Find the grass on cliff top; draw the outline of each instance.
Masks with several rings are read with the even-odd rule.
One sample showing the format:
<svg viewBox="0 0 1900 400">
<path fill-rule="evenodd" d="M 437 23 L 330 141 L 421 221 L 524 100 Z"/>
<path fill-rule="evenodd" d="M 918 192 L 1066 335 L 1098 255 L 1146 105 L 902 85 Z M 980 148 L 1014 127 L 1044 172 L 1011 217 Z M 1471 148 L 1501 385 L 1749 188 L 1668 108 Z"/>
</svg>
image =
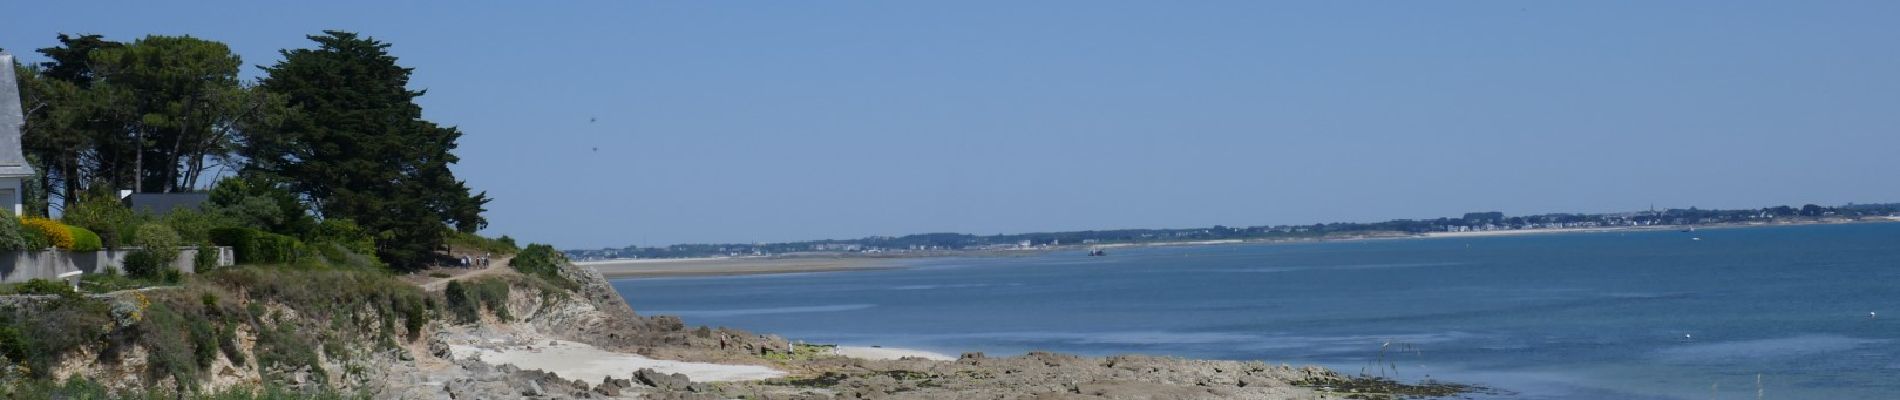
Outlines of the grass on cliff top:
<svg viewBox="0 0 1900 400">
<path fill-rule="evenodd" d="M 60 384 L 44 380 L 19 383 L 5 388 L 2 393 L 9 399 L 36 400 L 94 400 L 114 399 L 135 400 L 170 400 L 179 399 L 202 400 L 321 400 L 372 399 L 368 394 L 352 394 L 325 389 L 309 392 L 296 391 L 275 386 L 261 388 L 241 387 L 206 393 L 180 393 L 175 391 L 159 389 L 145 389 L 125 391 L 115 391 L 88 379 L 74 378 Z"/>
<path fill-rule="evenodd" d="M 530 288 L 548 296 L 563 296 L 579 287 L 558 269 L 566 261 L 550 248 L 534 250 L 520 276 L 495 276 L 456 283 L 442 296 L 403 281 L 386 270 L 370 264 L 321 262 L 263 266 L 255 265 L 220 268 L 181 277 L 175 286 L 150 291 L 122 291 L 103 296 L 74 293 L 60 281 L 11 286 L 6 289 L 24 293 L 55 294 L 0 304 L 0 398 L 156 398 L 209 398 L 214 399 L 313 398 L 303 394 L 284 398 L 270 391 L 238 393 L 200 393 L 198 386 L 221 360 L 242 368 L 261 368 L 268 382 L 280 382 L 292 371 L 303 370 L 320 382 L 339 372 L 347 378 L 360 371 L 327 371 L 322 364 L 362 356 L 369 352 L 401 350 L 400 343 L 417 340 L 429 321 L 476 322 L 484 309 L 503 321 L 512 319 L 505 306 L 511 287 Z M 96 396 L 84 386 L 68 387 L 52 384 L 55 366 L 81 348 L 106 357 L 135 349 L 145 349 L 149 365 L 143 376 L 147 391 L 128 396 Z M 247 349 L 236 339 L 242 330 L 254 333 L 255 343 Z"/>
<path fill-rule="evenodd" d="M 489 238 L 470 233 L 451 230 L 445 239 L 446 245 L 452 249 L 459 251 L 492 253 L 496 256 L 499 256 L 516 253 L 519 249 L 514 239 L 506 235 L 495 238 Z"/>
<path fill-rule="evenodd" d="M 336 371 L 325 371 L 322 361 L 352 358 L 367 352 L 398 348 L 399 342 L 415 340 L 441 307 L 437 298 L 378 269 L 346 268 L 318 269 L 276 266 L 246 266 L 215 270 L 185 278 L 179 286 L 164 290 L 121 292 L 106 298 L 71 294 L 0 308 L 0 353 L 18 373 L 15 385 L 54 378 L 52 367 L 81 347 L 104 355 L 144 348 L 149 359 L 144 382 L 179 382 L 171 387 L 151 388 L 192 393 L 220 358 L 238 366 L 262 366 L 267 378 L 276 379 L 286 372 L 302 369 L 321 381 Z M 256 333 L 254 347 L 246 349 L 235 339 L 240 329 Z"/>
</svg>

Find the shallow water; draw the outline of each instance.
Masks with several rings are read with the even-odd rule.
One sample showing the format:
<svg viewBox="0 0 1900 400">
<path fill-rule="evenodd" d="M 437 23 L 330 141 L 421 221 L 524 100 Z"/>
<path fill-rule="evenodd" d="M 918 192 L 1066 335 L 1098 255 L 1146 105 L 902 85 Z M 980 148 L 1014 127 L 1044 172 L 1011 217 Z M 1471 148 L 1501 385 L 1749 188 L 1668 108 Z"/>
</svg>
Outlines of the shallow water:
<svg viewBox="0 0 1900 400">
<path fill-rule="evenodd" d="M 1759 373 L 1765 399 L 1900 398 L 1900 265 L 1900 224 L 1841 225 L 1463 238 L 1121 249 L 1106 257 L 1085 257 L 1080 252 L 1006 258 L 915 260 L 909 269 L 754 276 L 617 280 L 615 286 L 641 314 L 680 314 L 688 323 L 738 327 L 812 342 L 909 347 L 947 352 L 984 351 L 995 355 L 1047 350 L 1097 355 L 1136 353 L 1326 365 L 1345 372 L 1478 383 L 1506 390 L 1511 398 L 1560 399 L 1636 398 L 1643 399 L 1755 398 Z"/>
</svg>

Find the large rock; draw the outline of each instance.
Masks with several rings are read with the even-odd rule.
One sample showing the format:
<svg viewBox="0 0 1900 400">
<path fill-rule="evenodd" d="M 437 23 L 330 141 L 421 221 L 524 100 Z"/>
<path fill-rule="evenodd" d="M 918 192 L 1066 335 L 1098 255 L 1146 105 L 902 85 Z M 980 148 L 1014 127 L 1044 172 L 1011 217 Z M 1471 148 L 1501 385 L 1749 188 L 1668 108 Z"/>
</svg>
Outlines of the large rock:
<svg viewBox="0 0 1900 400">
<path fill-rule="evenodd" d="M 633 380 L 642 384 L 665 390 L 672 391 L 686 390 L 693 384 L 686 375 L 678 373 L 666 374 L 658 372 L 649 368 L 643 368 L 637 371 L 632 375 Z"/>
</svg>

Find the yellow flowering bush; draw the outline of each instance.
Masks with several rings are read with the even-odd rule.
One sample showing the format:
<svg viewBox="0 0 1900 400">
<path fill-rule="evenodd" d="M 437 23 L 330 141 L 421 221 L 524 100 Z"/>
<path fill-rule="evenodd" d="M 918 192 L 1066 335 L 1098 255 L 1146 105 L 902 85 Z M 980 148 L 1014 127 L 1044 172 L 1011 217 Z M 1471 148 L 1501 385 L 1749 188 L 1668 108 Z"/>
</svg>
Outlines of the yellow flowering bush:
<svg viewBox="0 0 1900 400">
<path fill-rule="evenodd" d="M 44 237 L 51 246 L 64 250 L 71 250 L 76 242 L 72 233 L 64 224 L 50 219 L 38 217 L 27 217 L 21 219 L 22 227 L 35 232 Z"/>
</svg>

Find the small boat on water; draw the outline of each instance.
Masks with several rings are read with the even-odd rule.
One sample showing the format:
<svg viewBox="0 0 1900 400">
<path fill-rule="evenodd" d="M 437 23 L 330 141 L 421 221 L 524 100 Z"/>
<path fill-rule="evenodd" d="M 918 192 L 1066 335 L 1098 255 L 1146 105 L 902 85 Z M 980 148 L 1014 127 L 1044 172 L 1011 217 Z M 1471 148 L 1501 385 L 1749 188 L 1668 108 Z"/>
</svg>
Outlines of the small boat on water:
<svg viewBox="0 0 1900 400">
<path fill-rule="evenodd" d="M 1097 249 L 1091 249 L 1087 256 L 1106 256 L 1105 250 Z"/>
</svg>

